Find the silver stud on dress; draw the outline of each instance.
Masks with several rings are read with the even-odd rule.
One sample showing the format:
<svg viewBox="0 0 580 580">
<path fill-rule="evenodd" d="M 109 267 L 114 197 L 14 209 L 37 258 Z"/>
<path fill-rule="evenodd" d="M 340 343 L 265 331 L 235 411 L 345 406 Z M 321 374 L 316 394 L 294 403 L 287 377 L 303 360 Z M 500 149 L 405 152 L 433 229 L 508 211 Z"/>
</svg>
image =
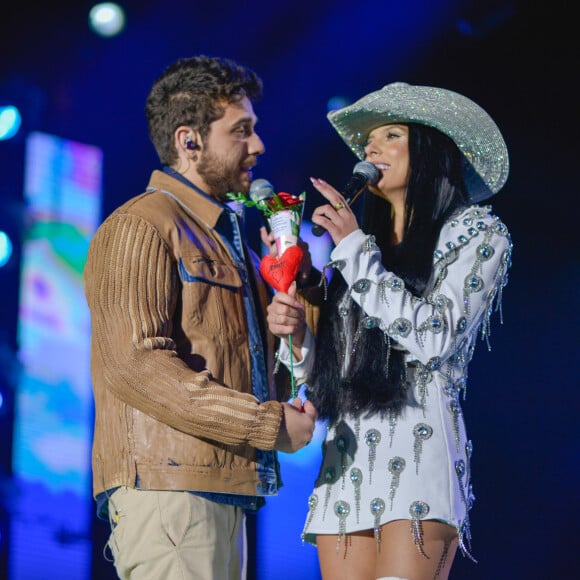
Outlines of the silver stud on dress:
<svg viewBox="0 0 580 580">
<path fill-rule="evenodd" d="M 359 468 L 353 467 L 350 471 L 350 480 L 354 487 L 355 508 L 356 516 L 356 520 L 358 524 L 359 522 L 361 493 L 360 489 L 363 481 L 363 473 Z"/>
<path fill-rule="evenodd" d="M 428 557 L 423 550 L 423 546 L 424 542 L 422 520 L 426 518 L 430 510 L 429 505 L 422 501 L 414 501 L 410 506 L 409 511 L 411 518 L 411 530 L 414 542 L 420 554 L 427 558 Z"/>
<path fill-rule="evenodd" d="M 369 465 L 369 483 L 373 482 L 372 481 L 372 475 L 374 468 L 374 464 L 376 457 L 376 446 L 380 443 L 381 439 L 381 435 L 379 431 L 375 429 L 369 429 L 365 434 L 364 438 L 366 443 L 369 447 L 369 453 L 368 457 Z"/>
<path fill-rule="evenodd" d="M 374 535 L 376 544 L 377 552 L 381 551 L 380 550 L 381 537 L 380 534 L 380 516 L 384 513 L 385 507 L 385 502 L 380 498 L 374 498 L 370 504 L 370 510 L 374 517 Z"/>
<path fill-rule="evenodd" d="M 304 543 L 308 527 L 309 527 L 311 522 L 314 515 L 315 510 L 318 504 L 318 496 L 315 494 L 311 494 L 308 499 L 308 504 L 309 510 L 306 522 L 302 533 L 301 538 Z"/>
<path fill-rule="evenodd" d="M 345 538 L 346 534 L 346 519 L 350 513 L 350 505 L 345 501 L 340 501 L 335 502 L 334 506 L 334 510 L 335 514 L 339 519 L 339 530 L 337 542 L 336 550 L 337 554 L 339 551 L 341 540 Z M 345 544 L 345 550 L 346 548 L 346 542 Z"/>
<path fill-rule="evenodd" d="M 433 432 L 433 428 L 429 425 L 425 423 L 417 423 L 413 429 L 413 434 L 415 439 L 413 448 L 414 450 L 414 462 L 416 466 L 416 472 L 418 475 L 419 464 L 423 446 L 423 442 L 428 440 L 432 436 Z"/>
<path fill-rule="evenodd" d="M 395 495 L 400 483 L 400 476 L 406 467 L 406 463 L 405 459 L 399 456 L 395 456 L 389 460 L 388 465 L 388 470 L 392 476 L 389 488 L 390 508 L 392 512 L 393 502 Z"/>
</svg>

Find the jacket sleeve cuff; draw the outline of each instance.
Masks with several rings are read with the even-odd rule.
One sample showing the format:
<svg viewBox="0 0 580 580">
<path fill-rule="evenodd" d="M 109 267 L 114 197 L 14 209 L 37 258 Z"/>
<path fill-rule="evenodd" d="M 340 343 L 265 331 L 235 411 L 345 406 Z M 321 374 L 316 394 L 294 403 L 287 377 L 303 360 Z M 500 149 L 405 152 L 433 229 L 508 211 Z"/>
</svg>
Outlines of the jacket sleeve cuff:
<svg viewBox="0 0 580 580">
<path fill-rule="evenodd" d="M 283 410 L 281 403 L 274 401 L 268 401 L 258 405 L 258 411 L 256 415 L 255 424 L 250 433 L 248 442 L 252 446 L 264 450 L 271 450 L 275 448 L 276 443 L 282 420 Z"/>
</svg>

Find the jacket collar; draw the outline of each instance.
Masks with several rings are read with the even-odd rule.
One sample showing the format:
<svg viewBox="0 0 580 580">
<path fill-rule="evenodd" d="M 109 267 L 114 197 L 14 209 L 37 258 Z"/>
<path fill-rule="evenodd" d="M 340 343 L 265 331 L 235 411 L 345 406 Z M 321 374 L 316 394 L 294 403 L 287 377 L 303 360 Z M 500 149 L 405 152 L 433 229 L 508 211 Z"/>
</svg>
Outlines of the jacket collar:
<svg viewBox="0 0 580 580">
<path fill-rule="evenodd" d="M 223 212 L 230 210 L 227 206 L 211 198 L 200 190 L 189 185 L 161 170 L 154 170 L 149 180 L 148 189 L 152 189 L 163 190 L 169 192 L 183 204 L 188 207 L 210 227 L 214 228 Z"/>
</svg>

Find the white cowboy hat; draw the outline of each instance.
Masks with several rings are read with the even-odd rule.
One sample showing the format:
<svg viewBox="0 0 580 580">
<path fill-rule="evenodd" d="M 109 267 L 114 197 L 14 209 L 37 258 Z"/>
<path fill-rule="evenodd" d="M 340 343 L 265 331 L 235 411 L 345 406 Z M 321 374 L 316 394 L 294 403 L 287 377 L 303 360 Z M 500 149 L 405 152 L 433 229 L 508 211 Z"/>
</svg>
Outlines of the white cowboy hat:
<svg viewBox="0 0 580 580">
<path fill-rule="evenodd" d="M 349 106 L 328 113 L 329 120 L 340 136 L 360 159 L 365 159 L 364 144 L 370 131 L 379 126 L 392 123 L 418 123 L 436 128 L 454 141 L 464 157 L 464 174 L 470 201 L 477 202 L 496 194 L 506 182 L 509 171 L 509 161 L 507 148 L 499 129 L 489 114 L 473 101 L 455 92 L 440 88 L 395 82 L 365 96 Z"/>
</svg>

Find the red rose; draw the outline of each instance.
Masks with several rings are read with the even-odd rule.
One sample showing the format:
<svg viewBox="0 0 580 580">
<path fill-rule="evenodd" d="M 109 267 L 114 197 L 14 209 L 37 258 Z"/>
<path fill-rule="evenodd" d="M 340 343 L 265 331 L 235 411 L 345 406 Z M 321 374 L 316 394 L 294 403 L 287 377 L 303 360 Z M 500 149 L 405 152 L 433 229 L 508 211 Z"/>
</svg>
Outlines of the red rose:
<svg viewBox="0 0 580 580">
<path fill-rule="evenodd" d="M 285 207 L 302 204 L 303 200 L 298 197 L 285 192 L 280 192 L 277 194 L 280 199 Z"/>
</svg>

